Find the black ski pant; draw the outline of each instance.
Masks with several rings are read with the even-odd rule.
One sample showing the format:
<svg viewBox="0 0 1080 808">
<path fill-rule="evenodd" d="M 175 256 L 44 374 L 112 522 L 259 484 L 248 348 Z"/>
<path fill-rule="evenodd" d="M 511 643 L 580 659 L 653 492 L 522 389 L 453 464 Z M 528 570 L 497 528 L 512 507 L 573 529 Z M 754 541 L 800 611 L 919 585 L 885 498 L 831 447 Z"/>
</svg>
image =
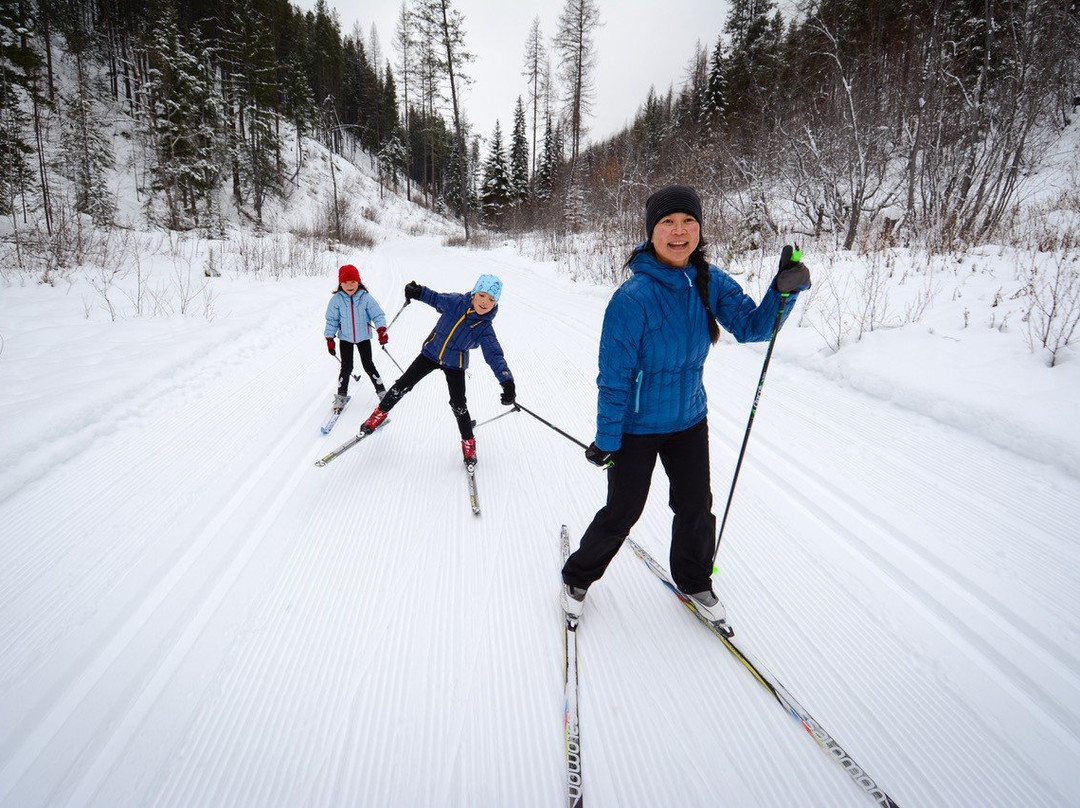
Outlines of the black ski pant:
<svg viewBox="0 0 1080 808">
<path fill-rule="evenodd" d="M 419 381 L 437 369 L 441 369 L 445 377 L 450 397 L 449 402 L 463 440 L 474 437 L 471 417 L 467 408 L 465 373 L 463 369 L 445 367 L 421 354 L 416 358 L 387 392 L 380 405 L 381 410 L 388 413 Z"/>
<path fill-rule="evenodd" d="M 669 507 L 674 512 L 669 560 L 673 580 L 682 592 L 695 593 L 710 589 L 717 524 L 712 509 L 707 419 L 703 420 L 689 429 L 669 434 L 641 435 L 624 434 L 621 448 L 615 456 L 613 466 L 606 470 L 608 487 L 606 504 L 597 513 L 582 537 L 579 548 L 569 557 L 562 570 L 563 582 L 576 587 L 588 587 L 602 576 L 644 510 L 657 456 L 669 477 Z"/>
<path fill-rule="evenodd" d="M 353 350 L 354 343 L 347 342 L 339 339 L 339 351 L 341 363 L 338 390 L 339 395 L 347 395 L 350 377 L 354 367 Z M 381 378 L 373 361 L 371 344 L 371 340 L 364 340 L 355 344 L 362 366 L 376 388 L 382 384 Z"/>
</svg>

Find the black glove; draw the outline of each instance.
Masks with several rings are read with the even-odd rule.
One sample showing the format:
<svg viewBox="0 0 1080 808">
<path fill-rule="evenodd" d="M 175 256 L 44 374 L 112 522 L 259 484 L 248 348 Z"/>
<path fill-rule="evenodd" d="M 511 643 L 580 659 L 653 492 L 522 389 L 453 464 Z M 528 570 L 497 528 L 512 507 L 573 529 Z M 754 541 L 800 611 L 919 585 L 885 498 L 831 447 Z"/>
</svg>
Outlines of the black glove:
<svg viewBox="0 0 1080 808">
<path fill-rule="evenodd" d="M 502 383 L 502 387 L 501 404 L 506 405 L 514 405 L 516 398 L 515 384 L 513 380 L 509 380 Z"/>
<path fill-rule="evenodd" d="M 808 290 L 811 286 L 809 270 L 798 260 L 793 260 L 794 252 L 790 245 L 785 245 L 782 250 L 778 272 L 773 282 L 774 289 L 783 294 Z M 801 259 L 801 250 L 797 256 Z"/>
<path fill-rule="evenodd" d="M 406 300 L 418 299 L 421 296 L 422 286 L 413 281 L 411 281 L 404 286 L 404 295 Z"/>
<path fill-rule="evenodd" d="M 614 459 L 617 452 L 609 452 L 598 448 L 594 441 L 585 451 L 585 456 L 588 461 L 601 468 L 606 468 L 614 465 Z"/>
</svg>

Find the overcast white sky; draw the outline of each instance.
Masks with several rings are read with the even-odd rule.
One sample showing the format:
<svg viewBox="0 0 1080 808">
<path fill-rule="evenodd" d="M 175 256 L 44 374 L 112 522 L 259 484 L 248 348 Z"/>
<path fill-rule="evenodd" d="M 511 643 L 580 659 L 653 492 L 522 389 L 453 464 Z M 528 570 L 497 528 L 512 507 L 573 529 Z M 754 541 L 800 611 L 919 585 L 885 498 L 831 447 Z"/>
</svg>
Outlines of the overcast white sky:
<svg viewBox="0 0 1080 808">
<path fill-rule="evenodd" d="M 697 40 L 710 51 L 722 29 L 729 4 L 723 0 L 687 0 L 671 6 L 652 0 L 597 0 L 602 24 L 594 36 L 597 58 L 595 73 L 596 94 L 588 139 L 600 140 L 613 134 L 630 121 L 652 85 L 661 93 L 673 84 L 677 88 L 683 83 Z M 477 57 L 467 70 L 473 80 L 465 97 L 465 106 L 475 132 L 488 139 L 498 118 L 506 138 L 512 128 L 515 103 L 519 94 L 528 103 L 526 82 L 522 75 L 525 45 L 534 18 L 538 17 L 548 50 L 563 1 L 527 2 L 520 0 L 453 0 L 453 6 L 463 14 L 467 49 Z M 393 40 L 402 0 L 326 0 L 329 6 L 337 10 L 343 34 L 351 34 L 356 23 L 360 24 L 367 42 L 373 23 L 378 31 L 384 66 L 387 59 L 396 64 Z M 315 0 L 293 0 L 301 8 L 314 9 Z"/>
</svg>

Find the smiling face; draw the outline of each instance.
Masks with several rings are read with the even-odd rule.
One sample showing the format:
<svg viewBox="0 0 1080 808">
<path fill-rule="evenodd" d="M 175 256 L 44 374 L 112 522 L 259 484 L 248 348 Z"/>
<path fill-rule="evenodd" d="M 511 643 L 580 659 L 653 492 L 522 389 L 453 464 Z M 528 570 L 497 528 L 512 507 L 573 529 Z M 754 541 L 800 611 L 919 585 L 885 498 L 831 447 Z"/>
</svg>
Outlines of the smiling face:
<svg viewBox="0 0 1080 808">
<path fill-rule="evenodd" d="M 653 230 L 650 240 L 660 261 L 669 266 L 682 268 L 688 264 L 689 258 L 700 242 L 700 226 L 697 220 L 689 214 L 676 212 L 665 216 L 658 221 Z"/>
<path fill-rule="evenodd" d="M 472 308 L 478 313 L 482 315 L 487 313 L 495 307 L 496 303 L 495 298 L 488 294 L 483 292 L 477 292 L 472 295 L 471 302 Z"/>
<path fill-rule="evenodd" d="M 359 287 L 359 283 L 356 281 L 345 281 L 341 283 L 342 290 L 347 294 L 351 296 L 357 291 Z"/>
</svg>

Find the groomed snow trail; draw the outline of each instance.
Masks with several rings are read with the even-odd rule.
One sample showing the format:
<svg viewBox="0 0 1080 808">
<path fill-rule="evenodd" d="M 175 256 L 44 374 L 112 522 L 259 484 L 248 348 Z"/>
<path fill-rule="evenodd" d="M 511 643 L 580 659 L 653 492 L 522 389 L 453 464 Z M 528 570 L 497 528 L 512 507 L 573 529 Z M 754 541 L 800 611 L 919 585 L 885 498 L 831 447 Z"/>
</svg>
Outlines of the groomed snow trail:
<svg viewBox="0 0 1080 808">
<path fill-rule="evenodd" d="M 322 469 L 312 462 L 353 434 L 376 402 L 367 378 L 352 383 L 353 401 L 330 436 L 321 436 L 336 373 L 320 338 L 330 282 L 297 279 L 275 285 L 272 309 L 214 324 L 213 339 L 179 333 L 150 367 L 146 355 L 118 361 L 140 382 L 112 401 L 88 394 L 48 431 L 34 421 L 7 442 L 19 456 L 0 476 L 0 806 L 555 806 L 564 801 L 561 623 L 557 603 L 560 523 L 577 539 L 604 498 L 604 478 L 573 444 L 521 411 L 477 429 L 482 517 L 472 515 L 444 381 L 432 374 L 399 404 L 385 428 Z M 1080 644 L 1078 640 L 1080 481 L 907 410 L 836 385 L 785 360 L 782 332 L 719 555 L 717 583 L 741 646 L 757 657 L 902 806 L 1080 805 Z M 591 806 L 867 806 L 872 802 L 625 548 L 590 594 L 579 636 L 584 791 Z M 403 284 L 412 278 L 439 291 L 466 291 L 481 272 L 496 272 L 506 283 L 496 326 L 524 404 L 587 443 L 593 432 L 597 339 L 609 289 L 575 284 L 507 249 L 475 253 L 413 239 L 385 243 L 356 261 L 389 317 L 399 310 Z M 722 512 L 765 348 L 724 342 L 714 352 L 707 369 L 716 513 Z M 420 303 L 401 315 L 375 362 L 389 381 L 414 358 L 438 315 Z M 635 538 L 665 563 L 670 525 L 665 479 L 660 471 Z M 477 350 L 469 372 L 469 408 L 479 421 L 502 413 L 498 385 Z"/>
</svg>

